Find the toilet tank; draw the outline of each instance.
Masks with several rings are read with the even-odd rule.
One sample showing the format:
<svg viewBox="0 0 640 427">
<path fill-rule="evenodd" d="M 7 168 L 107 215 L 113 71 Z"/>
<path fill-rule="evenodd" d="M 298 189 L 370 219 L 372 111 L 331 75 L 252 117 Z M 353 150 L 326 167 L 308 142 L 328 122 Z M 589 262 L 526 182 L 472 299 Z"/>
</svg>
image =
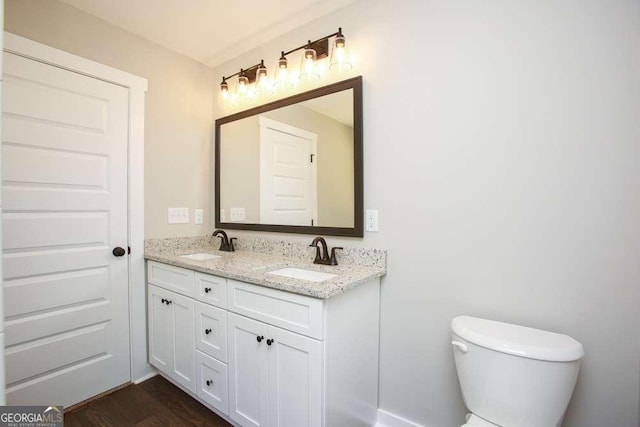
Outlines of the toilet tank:
<svg viewBox="0 0 640 427">
<path fill-rule="evenodd" d="M 472 413 L 498 426 L 517 427 L 555 427 L 560 425 L 577 379 L 580 359 L 585 355 L 581 344 L 569 336 L 516 325 L 466 316 L 460 316 L 453 319 L 451 326 L 453 331 L 452 340 L 456 368 L 465 404 Z"/>
</svg>

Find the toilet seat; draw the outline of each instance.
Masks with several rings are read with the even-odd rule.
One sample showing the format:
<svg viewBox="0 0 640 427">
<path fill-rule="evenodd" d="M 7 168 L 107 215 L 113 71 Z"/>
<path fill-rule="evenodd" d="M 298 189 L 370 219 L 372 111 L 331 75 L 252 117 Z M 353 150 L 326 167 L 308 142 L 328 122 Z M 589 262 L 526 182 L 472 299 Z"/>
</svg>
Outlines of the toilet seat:
<svg viewBox="0 0 640 427">
<path fill-rule="evenodd" d="M 471 413 L 466 415 L 466 422 L 467 423 L 460 427 L 501 427 L 497 425 L 489 422 Z"/>
</svg>

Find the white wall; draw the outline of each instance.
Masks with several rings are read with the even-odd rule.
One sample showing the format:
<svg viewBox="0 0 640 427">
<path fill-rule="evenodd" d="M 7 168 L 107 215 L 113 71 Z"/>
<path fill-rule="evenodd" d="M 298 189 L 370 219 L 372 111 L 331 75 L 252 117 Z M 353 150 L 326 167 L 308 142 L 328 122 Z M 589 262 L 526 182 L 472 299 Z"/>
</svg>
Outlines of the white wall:
<svg viewBox="0 0 640 427">
<path fill-rule="evenodd" d="M 430 427 L 462 425 L 464 411 L 448 339 L 450 318 L 463 313 L 567 333 L 584 344 L 586 355 L 565 425 L 571 427 L 637 427 L 640 375 L 640 283 L 640 128 L 638 117 L 640 110 L 640 2 L 615 0 L 459 1 L 381 0 L 360 2 L 259 48 L 216 69 L 216 81 L 263 57 L 275 60 L 279 52 L 343 27 L 350 47 L 357 48 L 359 73 L 364 76 L 365 207 L 380 210 L 380 233 L 367 233 L 364 240 L 329 238 L 329 244 L 349 243 L 390 249 L 388 275 L 383 279 L 380 407 Z M 298 240 L 310 240 L 312 236 L 290 236 Z M 215 118 L 227 114 L 217 108 Z"/>
<path fill-rule="evenodd" d="M 211 69 L 195 61 L 161 47 L 56 0 L 7 0 L 5 6 L 5 29 L 10 32 L 131 73 L 146 78 L 148 82 L 145 123 L 145 238 L 204 234 L 209 231 L 210 206 L 213 198 L 210 186 L 211 128 L 214 83 Z M 190 207 L 191 225 L 167 225 L 167 207 Z M 205 208 L 205 225 L 193 225 L 194 208 Z"/>
</svg>

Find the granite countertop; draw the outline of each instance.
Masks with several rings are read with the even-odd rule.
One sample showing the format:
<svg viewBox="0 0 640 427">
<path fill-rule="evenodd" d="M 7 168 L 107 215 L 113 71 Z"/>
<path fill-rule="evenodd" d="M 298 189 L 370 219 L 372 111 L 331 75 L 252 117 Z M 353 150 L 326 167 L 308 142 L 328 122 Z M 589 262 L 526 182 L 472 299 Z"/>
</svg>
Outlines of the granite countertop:
<svg viewBox="0 0 640 427">
<path fill-rule="evenodd" d="M 234 252 L 218 252 L 215 239 L 201 238 L 198 242 L 192 241 L 184 245 L 184 239 L 155 239 L 145 243 L 145 259 L 227 278 L 234 279 L 258 285 L 322 299 L 330 298 L 375 278 L 386 274 L 386 251 L 364 249 L 361 253 L 357 254 L 358 249 L 345 249 L 347 263 L 336 266 L 329 266 L 313 264 L 313 248 L 306 248 L 298 244 L 284 244 L 285 250 L 275 250 L 270 247 L 268 252 L 262 251 L 266 245 L 259 245 L 258 250 L 243 250 L 242 246 L 257 249 L 255 245 L 240 244 L 239 249 Z M 336 277 L 319 282 L 291 278 L 270 274 L 268 272 L 286 267 L 293 267 L 335 274 Z M 219 258 L 204 260 L 196 260 L 180 257 L 192 253 L 208 253 L 221 256 Z M 370 251 L 374 254 L 375 259 L 371 262 Z M 296 250 L 287 252 L 286 247 L 291 247 Z M 361 259 L 365 262 L 353 263 L 356 259 Z"/>
</svg>

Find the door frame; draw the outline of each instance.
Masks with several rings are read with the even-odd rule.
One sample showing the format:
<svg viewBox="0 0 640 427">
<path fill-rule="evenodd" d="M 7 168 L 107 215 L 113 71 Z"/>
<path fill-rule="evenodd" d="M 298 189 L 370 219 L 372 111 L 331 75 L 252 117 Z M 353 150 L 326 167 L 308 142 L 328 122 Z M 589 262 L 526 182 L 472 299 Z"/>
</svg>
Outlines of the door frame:
<svg viewBox="0 0 640 427">
<path fill-rule="evenodd" d="M 130 363 L 131 381 L 136 383 L 156 374 L 147 361 L 145 272 L 144 255 L 144 128 L 145 94 L 147 90 L 147 80 L 129 73 L 95 62 L 5 31 L 3 50 L 10 53 L 120 86 L 128 89 L 129 96 L 128 163 L 127 205 L 128 228 L 128 245 L 131 250 L 128 260 L 129 273 L 128 282 L 129 305 Z"/>
<path fill-rule="evenodd" d="M 310 141 L 312 154 L 315 156 L 316 160 L 310 163 L 311 167 L 311 185 L 312 189 L 311 200 L 311 217 L 316 227 L 318 224 L 318 211 L 317 207 L 318 201 L 317 172 L 317 147 L 318 134 L 304 130 L 291 125 L 268 118 L 261 115 L 259 118 L 259 125 L 260 131 L 259 140 L 260 162 L 259 187 L 259 196 L 260 204 L 259 213 L 260 223 L 263 224 L 263 204 L 264 196 L 263 194 L 264 168 L 263 164 L 268 156 L 264 142 L 266 129 L 271 129 Z"/>
</svg>

